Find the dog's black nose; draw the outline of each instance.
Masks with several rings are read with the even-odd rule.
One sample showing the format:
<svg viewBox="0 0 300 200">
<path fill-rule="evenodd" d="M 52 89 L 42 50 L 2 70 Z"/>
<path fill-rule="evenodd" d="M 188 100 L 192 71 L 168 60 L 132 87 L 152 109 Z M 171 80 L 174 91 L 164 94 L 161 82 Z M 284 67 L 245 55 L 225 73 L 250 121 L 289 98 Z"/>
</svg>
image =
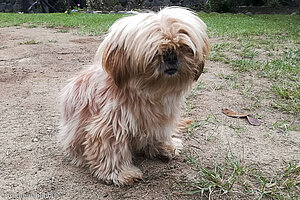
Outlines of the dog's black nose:
<svg viewBox="0 0 300 200">
<path fill-rule="evenodd" d="M 163 59 L 166 64 L 173 65 L 177 64 L 177 56 L 176 52 L 172 51 L 168 52 L 163 56 Z"/>
<path fill-rule="evenodd" d="M 178 69 L 177 61 L 177 56 L 176 52 L 172 51 L 171 51 L 164 54 L 163 59 L 163 60 L 165 64 L 166 70 L 165 68 L 165 73 L 169 75 L 172 75 L 176 73 Z"/>
</svg>

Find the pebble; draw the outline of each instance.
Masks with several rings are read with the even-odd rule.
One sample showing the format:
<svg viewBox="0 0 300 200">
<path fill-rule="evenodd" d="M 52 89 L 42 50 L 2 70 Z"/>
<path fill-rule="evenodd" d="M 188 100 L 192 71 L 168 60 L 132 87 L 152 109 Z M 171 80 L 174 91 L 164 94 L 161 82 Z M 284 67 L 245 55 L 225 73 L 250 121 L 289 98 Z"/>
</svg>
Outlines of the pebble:
<svg viewBox="0 0 300 200">
<path fill-rule="evenodd" d="M 108 197 L 108 194 L 106 193 L 104 194 L 103 195 L 104 198 Z"/>
</svg>

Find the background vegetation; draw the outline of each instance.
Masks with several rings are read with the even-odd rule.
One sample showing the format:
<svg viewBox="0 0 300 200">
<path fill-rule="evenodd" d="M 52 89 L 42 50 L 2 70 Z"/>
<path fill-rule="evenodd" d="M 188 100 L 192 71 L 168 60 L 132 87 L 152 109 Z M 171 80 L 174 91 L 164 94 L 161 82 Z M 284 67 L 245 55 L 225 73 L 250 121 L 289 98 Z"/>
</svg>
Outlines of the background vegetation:
<svg viewBox="0 0 300 200">
<path fill-rule="evenodd" d="M 239 12 L 239 6 L 269 6 L 274 7 L 287 6 L 296 7 L 300 1 L 296 0 L 210 0 L 205 3 L 201 4 L 202 9 L 207 11 L 207 10 L 211 11 L 220 12 Z"/>
</svg>

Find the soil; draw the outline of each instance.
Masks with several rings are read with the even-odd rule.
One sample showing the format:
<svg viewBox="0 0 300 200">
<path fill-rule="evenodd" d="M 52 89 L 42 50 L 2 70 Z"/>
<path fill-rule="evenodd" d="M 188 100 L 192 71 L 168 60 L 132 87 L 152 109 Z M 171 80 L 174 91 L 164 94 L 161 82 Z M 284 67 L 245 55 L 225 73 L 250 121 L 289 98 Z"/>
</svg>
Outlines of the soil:
<svg viewBox="0 0 300 200">
<path fill-rule="evenodd" d="M 68 33 L 63 33 L 55 29 L 37 28 L 9 27 L 0 29 L 0 169 L 0 199 L 106 199 L 199 199 L 201 195 L 183 195 L 176 185 L 184 180 L 193 180 L 195 173 L 192 165 L 186 163 L 184 154 L 167 163 L 157 160 L 150 160 L 142 158 L 135 159 L 135 163 L 144 173 L 143 180 L 127 187 L 117 187 L 101 183 L 86 170 L 72 166 L 58 147 L 56 138 L 60 118 L 58 97 L 61 90 L 70 78 L 91 63 L 97 48 L 101 41 L 101 37 L 76 35 L 74 30 Z M 270 108 L 269 104 L 272 99 L 268 92 L 270 84 L 268 80 L 259 78 L 254 74 L 249 74 L 237 79 L 243 79 L 243 84 L 253 84 L 252 94 L 260 96 L 260 107 L 253 107 L 253 99 L 241 94 L 241 92 L 231 87 L 232 81 L 222 77 L 233 73 L 229 65 L 208 61 L 204 75 L 200 79 L 203 87 L 193 90 L 187 97 L 187 107 L 182 109 L 182 116 L 190 118 L 203 123 L 191 132 L 181 134 L 184 141 L 184 152 L 191 153 L 198 155 L 198 163 L 205 167 L 213 168 L 217 159 L 224 158 L 229 147 L 233 153 L 242 157 L 247 164 L 258 167 L 264 174 L 272 176 L 280 171 L 284 165 L 284 161 L 300 160 L 300 141 L 299 132 L 294 131 L 285 132 L 273 124 L 287 120 L 291 123 L 297 123 L 295 117 Z M 237 111 L 249 112 L 255 116 L 261 115 L 262 126 L 251 126 L 246 120 L 227 117 L 221 113 L 221 108 L 227 108 Z M 257 199 L 260 194 L 245 192 L 241 190 L 233 189 L 228 195 L 221 198 L 236 199 Z M 218 39 L 212 39 L 211 43 L 218 42 Z"/>
</svg>

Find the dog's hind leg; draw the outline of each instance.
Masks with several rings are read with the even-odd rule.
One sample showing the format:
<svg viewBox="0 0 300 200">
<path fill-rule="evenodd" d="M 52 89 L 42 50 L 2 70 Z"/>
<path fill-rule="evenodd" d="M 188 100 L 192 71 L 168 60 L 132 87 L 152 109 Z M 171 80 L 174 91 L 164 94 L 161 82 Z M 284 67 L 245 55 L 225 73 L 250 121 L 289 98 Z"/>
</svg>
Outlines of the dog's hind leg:
<svg viewBox="0 0 300 200">
<path fill-rule="evenodd" d="M 129 145 L 127 139 L 121 141 L 117 141 L 113 135 L 106 137 L 108 138 L 98 137 L 94 137 L 88 134 L 86 139 L 85 146 L 85 150 L 84 154 L 88 167 L 89 165 L 90 170 L 94 176 L 108 184 L 112 183 L 119 186 L 128 185 L 132 184 L 136 181 L 142 178 L 142 173 L 140 169 L 136 167 L 132 164 L 132 156 Z"/>
</svg>

